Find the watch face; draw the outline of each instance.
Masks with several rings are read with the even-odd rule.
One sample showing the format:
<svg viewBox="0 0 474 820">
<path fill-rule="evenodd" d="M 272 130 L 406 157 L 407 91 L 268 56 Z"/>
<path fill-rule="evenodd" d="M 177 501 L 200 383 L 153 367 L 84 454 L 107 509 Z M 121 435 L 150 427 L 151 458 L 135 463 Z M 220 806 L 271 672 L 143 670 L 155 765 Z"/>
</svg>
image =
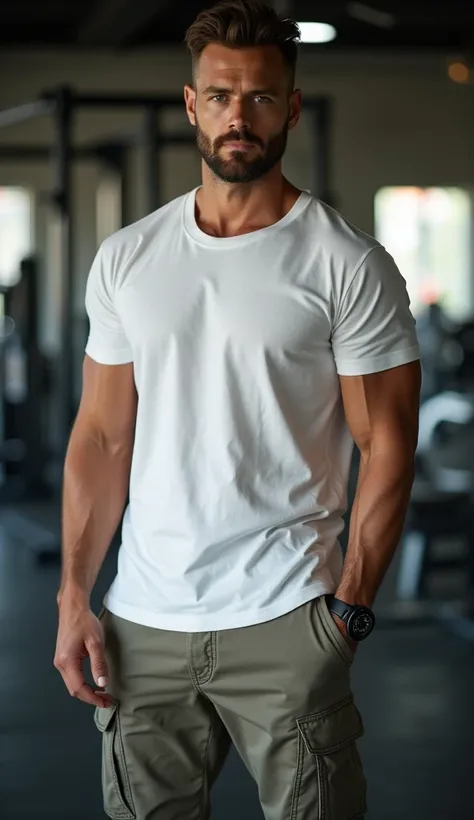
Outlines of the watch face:
<svg viewBox="0 0 474 820">
<path fill-rule="evenodd" d="M 361 608 L 360 610 L 356 611 L 350 619 L 348 626 L 348 632 L 353 640 L 361 640 L 365 638 L 370 634 L 374 627 L 375 621 L 373 614 L 370 610 Z"/>
</svg>

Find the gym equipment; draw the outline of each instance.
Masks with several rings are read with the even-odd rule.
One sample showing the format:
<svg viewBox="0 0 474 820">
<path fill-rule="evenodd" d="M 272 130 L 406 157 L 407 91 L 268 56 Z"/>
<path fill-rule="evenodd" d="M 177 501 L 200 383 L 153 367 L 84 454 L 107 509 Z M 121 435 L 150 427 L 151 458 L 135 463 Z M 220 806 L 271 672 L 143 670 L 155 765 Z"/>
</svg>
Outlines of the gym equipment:
<svg viewBox="0 0 474 820">
<path fill-rule="evenodd" d="M 458 631 L 474 639 L 474 395 L 446 391 L 427 400 L 420 408 L 420 431 L 417 452 L 417 477 L 414 484 L 402 542 L 400 546 L 400 559 L 396 584 L 397 602 L 420 605 L 419 610 L 441 619 Z M 461 596 L 455 601 L 430 596 L 429 585 L 442 573 L 446 582 L 450 570 L 461 571 L 465 581 Z M 437 554 L 436 546 L 441 540 L 457 541 L 458 551 L 450 547 L 448 556 Z"/>
<path fill-rule="evenodd" d="M 422 389 L 421 396 L 422 401 L 440 393 L 448 387 L 449 376 L 455 360 L 457 364 L 462 355 L 455 345 L 453 350 L 452 337 L 455 327 L 439 304 L 434 303 L 427 306 L 417 317 L 417 334 L 420 347 L 423 375 Z"/>
<path fill-rule="evenodd" d="M 453 362 L 452 373 L 452 380 L 460 390 L 474 390 L 474 320 L 471 319 L 460 324 L 455 328 L 451 335 L 452 355 Z M 457 354 L 454 351 L 456 346 Z"/>
<path fill-rule="evenodd" d="M 423 380 L 421 396 L 422 401 L 447 391 L 457 391 L 462 392 L 474 390 L 474 319 L 458 323 L 449 318 L 440 304 L 435 303 L 427 306 L 417 317 L 417 333 L 420 346 L 423 375 Z"/>
<path fill-rule="evenodd" d="M 3 307 L 2 311 L 4 332 L 2 336 L 0 351 L 0 397 L 2 404 L 2 431 L 0 451 L 0 461 L 3 466 L 3 484 L 0 488 L 0 501 L 14 501 L 44 497 L 49 492 L 44 477 L 44 467 L 47 459 L 44 430 L 45 420 L 44 396 L 47 390 L 46 374 L 47 362 L 40 352 L 38 342 L 38 260 L 33 256 L 23 259 L 20 265 L 20 278 L 14 286 L 3 290 L 2 295 Z"/>
</svg>

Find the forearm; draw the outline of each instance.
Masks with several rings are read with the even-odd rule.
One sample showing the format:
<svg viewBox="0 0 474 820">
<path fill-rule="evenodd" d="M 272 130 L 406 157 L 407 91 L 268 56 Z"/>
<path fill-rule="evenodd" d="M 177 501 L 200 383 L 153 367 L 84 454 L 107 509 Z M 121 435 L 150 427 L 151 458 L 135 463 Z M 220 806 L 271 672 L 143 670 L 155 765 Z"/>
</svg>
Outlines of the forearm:
<svg viewBox="0 0 474 820">
<path fill-rule="evenodd" d="M 414 459 L 412 453 L 394 448 L 391 452 L 386 451 L 369 456 L 365 462 L 362 458 L 356 492 L 351 514 L 348 544 L 341 581 L 336 592 L 338 598 L 348 603 L 371 607 L 398 545 L 403 529 L 414 476 Z"/>
<path fill-rule="evenodd" d="M 131 448 L 111 448 L 98 436 L 76 430 L 72 434 L 65 462 L 63 490 L 62 539 L 62 569 L 58 600 L 60 606 L 66 600 L 87 604 L 101 567 L 122 515 L 128 490 L 131 460 Z"/>
</svg>

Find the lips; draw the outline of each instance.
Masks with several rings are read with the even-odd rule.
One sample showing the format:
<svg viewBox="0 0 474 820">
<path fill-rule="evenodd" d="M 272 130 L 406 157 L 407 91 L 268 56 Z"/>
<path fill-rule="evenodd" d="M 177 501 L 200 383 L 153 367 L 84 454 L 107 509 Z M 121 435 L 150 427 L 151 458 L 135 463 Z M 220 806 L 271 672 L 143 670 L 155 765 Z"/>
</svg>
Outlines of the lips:
<svg viewBox="0 0 474 820">
<path fill-rule="evenodd" d="M 253 147 L 254 143 L 245 142 L 241 141 L 229 141 L 223 144 L 227 145 L 226 146 L 234 148 L 246 148 Z"/>
</svg>

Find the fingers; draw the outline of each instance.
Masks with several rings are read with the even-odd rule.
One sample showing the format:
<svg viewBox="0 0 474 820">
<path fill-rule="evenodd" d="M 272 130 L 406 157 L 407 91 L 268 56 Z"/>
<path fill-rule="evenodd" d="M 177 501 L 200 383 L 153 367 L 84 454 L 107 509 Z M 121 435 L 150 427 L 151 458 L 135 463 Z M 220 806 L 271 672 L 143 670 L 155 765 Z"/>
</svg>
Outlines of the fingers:
<svg viewBox="0 0 474 820">
<path fill-rule="evenodd" d="M 93 689 L 85 680 L 82 672 L 80 663 L 76 663 L 56 661 L 54 664 L 60 673 L 68 691 L 71 696 L 87 704 L 101 708 L 108 708 L 114 704 L 114 699 L 106 693 Z"/>
<path fill-rule="evenodd" d="M 101 708 L 108 708 L 113 705 L 114 701 L 111 696 L 94 689 L 85 682 L 78 692 L 74 695 L 77 699 L 82 701 L 87 704 Z"/>
<path fill-rule="evenodd" d="M 90 642 L 88 648 L 91 666 L 91 669 L 94 680 L 99 687 L 106 687 L 108 684 L 108 669 L 103 650 L 103 646 L 97 642 Z"/>
<path fill-rule="evenodd" d="M 88 704 L 101 708 L 107 708 L 114 704 L 114 699 L 103 690 L 108 684 L 108 672 L 105 654 L 103 630 L 99 621 L 91 611 L 77 610 L 72 607 L 61 610 L 54 665 L 60 673 L 70 695 Z M 83 663 L 87 658 L 90 662 L 94 684 L 90 685 L 86 682 L 83 672 Z"/>
</svg>

